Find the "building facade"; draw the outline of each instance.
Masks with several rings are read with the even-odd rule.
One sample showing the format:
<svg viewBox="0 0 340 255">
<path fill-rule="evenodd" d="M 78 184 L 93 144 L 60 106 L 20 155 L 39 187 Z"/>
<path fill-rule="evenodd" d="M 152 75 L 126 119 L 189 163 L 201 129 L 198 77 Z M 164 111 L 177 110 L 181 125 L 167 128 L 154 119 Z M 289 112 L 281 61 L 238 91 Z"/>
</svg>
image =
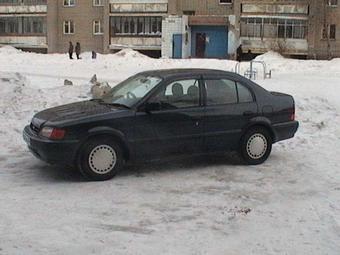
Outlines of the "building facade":
<svg viewBox="0 0 340 255">
<path fill-rule="evenodd" d="M 81 43 L 83 51 L 94 51 L 102 53 L 112 53 L 124 48 L 133 48 L 153 57 L 180 58 L 234 58 L 237 47 L 241 44 L 245 52 L 250 51 L 255 54 L 260 54 L 270 50 L 274 50 L 286 55 L 301 58 L 316 58 L 325 59 L 340 56 L 340 0 L 0 0 L 0 45 L 9 45 L 26 50 L 50 53 L 67 51 L 69 41 Z"/>
</svg>

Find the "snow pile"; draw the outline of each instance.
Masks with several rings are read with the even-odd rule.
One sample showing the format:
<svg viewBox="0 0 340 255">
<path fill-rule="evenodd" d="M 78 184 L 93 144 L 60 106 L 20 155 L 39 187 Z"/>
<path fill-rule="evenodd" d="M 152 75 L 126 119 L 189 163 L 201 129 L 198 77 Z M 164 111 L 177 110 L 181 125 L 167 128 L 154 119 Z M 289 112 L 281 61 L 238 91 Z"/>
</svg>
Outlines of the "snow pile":
<svg viewBox="0 0 340 255">
<path fill-rule="evenodd" d="M 113 55 L 120 57 L 131 58 L 149 58 L 149 57 L 143 54 L 139 53 L 139 52 L 129 48 L 125 49 L 123 49 Z"/>
<path fill-rule="evenodd" d="M 129 169 L 113 180 L 103 183 L 82 183 L 79 176 L 68 169 L 49 166 L 32 157 L 22 139 L 22 130 L 36 112 L 54 106 L 90 98 L 90 91 L 93 84 L 107 82 L 111 86 L 140 71 L 164 68 L 207 68 L 230 70 L 235 67 L 236 61 L 205 59 L 174 60 L 149 58 L 126 49 L 119 54 L 101 55 L 95 61 L 85 56 L 82 60 L 69 60 L 66 54 L 43 55 L 22 52 L 6 47 L 0 49 L 0 147 L 0 254 L 85 254 L 89 251 L 98 254 L 310 254 L 338 254 L 340 247 L 339 237 L 340 221 L 340 174 L 339 170 L 340 140 L 340 58 L 331 61 L 295 60 L 283 58 L 275 53 L 269 53 L 257 58 L 265 61 L 274 71 L 273 79 L 259 80 L 260 85 L 271 91 L 279 91 L 293 95 L 296 102 L 296 116 L 301 126 L 295 138 L 274 145 L 272 155 L 265 164 L 252 167 L 234 164 L 225 158 L 205 157 L 138 167 L 139 173 Z M 63 86 L 66 79 L 72 82 L 73 86 Z M 90 79 L 95 73 L 97 79 Z"/>
<path fill-rule="evenodd" d="M 9 55 L 21 53 L 22 51 L 11 46 L 7 45 L 5 46 L 0 46 L 0 54 L 5 54 Z"/>
</svg>

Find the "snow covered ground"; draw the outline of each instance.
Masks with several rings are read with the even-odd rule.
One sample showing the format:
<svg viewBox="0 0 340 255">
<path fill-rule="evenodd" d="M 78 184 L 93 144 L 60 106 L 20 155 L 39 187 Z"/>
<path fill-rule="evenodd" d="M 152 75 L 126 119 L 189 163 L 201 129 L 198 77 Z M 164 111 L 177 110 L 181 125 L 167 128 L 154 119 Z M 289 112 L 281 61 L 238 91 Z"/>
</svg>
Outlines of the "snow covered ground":
<svg viewBox="0 0 340 255">
<path fill-rule="evenodd" d="M 219 157 L 197 158 L 170 163 L 161 163 L 141 166 L 137 169 L 128 169 L 110 181 L 99 183 L 84 182 L 78 173 L 72 170 L 47 165 L 34 158 L 27 150 L 21 136 L 22 129 L 30 120 L 34 113 L 45 108 L 86 98 L 90 89 L 89 80 L 96 73 L 99 80 L 108 81 L 112 87 L 123 79 L 139 71 L 150 69 L 182 67 L 213 68 L 231 71 L 236 62 L 220 60 L 184 60 L 150 59 L 130 50 L 114 55 L 99 55 L 97 60 L 92 60 L 89 54 L 83 54 L 83 60 L 71 61 L 63 54 L 47 55 L 24 53 L 8 47 L 0 48 L 0 254 L 210 254 L 340 254 L 340 59 L 329 61 L 306 61 L 285 59 L 271 52 L 258 58 L 266 61 L 273 71 L 273 78 L 269 80 L 258 79 L 258 83 L 269 90 L 286 92 L 295 96 L 297 107 L 297 117 L 301 126 L 295 138 L 275 145 L 271 156 L 265 164 L 258 166 L 244 166 L 235 164 L 232 159 Z M 64 79 L 72 80 L 75 86 L 63 86 Z"/>
</svg>

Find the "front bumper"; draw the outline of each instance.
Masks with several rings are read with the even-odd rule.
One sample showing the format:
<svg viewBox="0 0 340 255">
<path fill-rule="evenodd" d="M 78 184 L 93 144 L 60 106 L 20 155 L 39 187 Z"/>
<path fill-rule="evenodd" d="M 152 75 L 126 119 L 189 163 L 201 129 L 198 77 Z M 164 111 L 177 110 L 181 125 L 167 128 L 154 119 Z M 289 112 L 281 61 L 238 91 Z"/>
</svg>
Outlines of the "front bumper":
<svg viewBox="0 0 340 255">
<path fill-rule="evenodd" d="M 31 126 L 26 126 L 23 132 L 23 136 L 24 140 L 28 146 L 33 155 L 42 160 L 48 163 L 53 164 L 73 165 L 75 161 L 76 153 L 78 148 L 79 142 L 78 140 L 67 140 L 55 141 L 40 137 L 29 127 Z"/>
<path fill-rule="evenodd" d="M 273 125 L 273 130 L 275 134 L 275 142 L 276 142 L 292 138 L 295 134 L 297 131 L 299 126 L 299 122 L 297 121 L 292 121 L 288 122 L 276 124 Z"/>
</svg>

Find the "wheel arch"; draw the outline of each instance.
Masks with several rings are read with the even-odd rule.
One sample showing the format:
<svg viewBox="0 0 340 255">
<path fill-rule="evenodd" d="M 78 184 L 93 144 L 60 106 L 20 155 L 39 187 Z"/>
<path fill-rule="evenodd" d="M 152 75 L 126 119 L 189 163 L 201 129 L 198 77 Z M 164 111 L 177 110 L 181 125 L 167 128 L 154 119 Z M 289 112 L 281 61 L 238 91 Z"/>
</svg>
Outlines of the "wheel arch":
<svg viewBox="0 0 340 255">
<path fill-rule="evenodd" d="M 79 156 L 79 154 L 83 146 L 90 140 L 95 138 L 96 137 L 108 137 L 118 143 L 121 147 L 123 151 L 124 158 L 127 162 L 131 157 L 131 151 L 129 146 L 124 135 L 121 131 L 108 127 L 96 127 L 91 129 L 90 129 L 81 141 L 77 149 L 76 154 L 75 160 L 77 160 Z"/>
<path fill-rule="evenodd" d="M 269 133 L 272 139 L 272 143 L 275 143 L 276 141 L 276 135 L 271 125 L 271 123 L 268 119 L 264 118 L 257 118 L 259 119 L 254 119 L 243 129 L 241 133 L 241 137 L 242 137 L 251 129 L 256 127 L 260 127 L 266 129 Z"/>
</svg>

